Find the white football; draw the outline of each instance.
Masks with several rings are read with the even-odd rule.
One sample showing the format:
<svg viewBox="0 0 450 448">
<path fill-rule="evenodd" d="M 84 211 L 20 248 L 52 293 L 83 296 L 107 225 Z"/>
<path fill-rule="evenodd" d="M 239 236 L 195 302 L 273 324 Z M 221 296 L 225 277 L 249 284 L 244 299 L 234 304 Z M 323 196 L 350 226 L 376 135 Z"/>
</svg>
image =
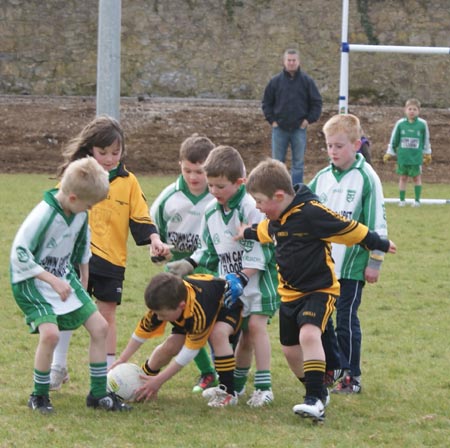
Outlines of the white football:
<svg viewBox="0 0 450 448">
<path fill-rule="evenodd" d="M 145 380 L 140 378 L 141 375 L 145 375 L 142 369 L 138 365 L 131 363 L 122 363 L 110 370 L 107 375 L 107 387 L 108 391 L 113 392 L 118 396 L 125 401 L 134 401 L 136 389 L 137 389 L 143 385 Z"/>
</svg>

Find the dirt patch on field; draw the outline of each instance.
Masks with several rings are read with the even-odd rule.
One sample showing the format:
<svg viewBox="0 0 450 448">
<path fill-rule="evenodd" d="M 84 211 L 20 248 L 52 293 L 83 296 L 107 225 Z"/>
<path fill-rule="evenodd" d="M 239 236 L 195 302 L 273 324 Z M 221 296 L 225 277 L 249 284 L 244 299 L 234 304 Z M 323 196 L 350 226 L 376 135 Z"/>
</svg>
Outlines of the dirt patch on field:
<svg viewBox="0 0 450 448">
<path fill-rule="evenodd" d="M 249 170 L 264 158 L 270 155 L 270 128 L 263 118 L 259 101 L 240 101 L 183 99 L 125 98 L 121 100 L 121 121 L 125 130 L 128 155 L 126 165 L 137 174 L 178 174 L 178 152 L 180 144 L 185 138 L 195 132 L 206 135 L 217 144 L 231 145 L 240 151 Z M 7 173 L 23 172 L 48 173 L 53 174 L 61 161 L 61 150 L 68 140 L 76 135 L 95 115 L 95 99 L 90 97 L 56 97 L 0 96 L 0 119 L 2 124 L 0 139 L 0 172 Z M 396 180 L 395 164 L 383 165 L 382 160 L 394 122 L 402 116 L 402 108 L 359 106 L 353 106 L 350 111 L 359 116 L 366 133 L 372 142 L 373 165 L 383 180 Z M 449 139 L 450 109 L 422 109 L 422 115 L 429 123 L 433 153 L 433 163 L 428 167 L 424 167 L 424 182 L 435 183 L 449 183 L 447 148 Z M 336 105 L 325 105 L 320 121 L 310 126 L 308 133 L 308 144 L 305 162 L 305 179 L 309 180 L 316 171 L 328 163 L 321 128 L 326 120 L 336 112 Z"/>
</svg>

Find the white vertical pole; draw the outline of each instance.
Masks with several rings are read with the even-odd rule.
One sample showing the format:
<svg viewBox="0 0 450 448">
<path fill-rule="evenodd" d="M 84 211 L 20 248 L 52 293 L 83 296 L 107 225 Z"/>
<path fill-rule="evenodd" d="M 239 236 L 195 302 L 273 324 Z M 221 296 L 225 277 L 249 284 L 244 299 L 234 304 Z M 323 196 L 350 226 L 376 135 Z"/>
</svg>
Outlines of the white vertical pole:
<svg viewBox="0 0 450 448">
<path fill-rule="evenodd" d="M 121 0 L 99 0 L 98 35 L 97 76 L 96 115 L 107 114 L 118 120 L 120 119 L 120 49 L 121 27 Z"/>
<path fill-rule="evenodd" d="M 341 42 L 341 52 L 340 75 L 339 100 L 338 112 L 341 114 L 348 112 L 349 69 L 349 56 L 348 33 L 349 0 L 343 0 L 342 11 L 342 19 Z"/>
</svg>

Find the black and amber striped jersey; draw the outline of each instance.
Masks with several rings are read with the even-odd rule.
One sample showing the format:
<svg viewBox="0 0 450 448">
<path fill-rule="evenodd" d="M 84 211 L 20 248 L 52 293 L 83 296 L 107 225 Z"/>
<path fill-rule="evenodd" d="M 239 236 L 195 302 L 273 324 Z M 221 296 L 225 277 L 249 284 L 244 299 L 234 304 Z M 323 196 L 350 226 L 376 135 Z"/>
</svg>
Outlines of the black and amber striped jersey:
<svg viewBox="0 0 450 448">
<path fill-rule="evenodd" d="M 338 281 L 334 271 L 334 264 L 331 254 L 331 241 L 349 246 L 357 244 L 361 244 L 368 249 L 377 249 L 387 253 L 389 246 L 389 241 L 381 238 L 374 232 L 370 232 L 366 226 L 356 221 L 346 219 L 329 209 L 319 202 L 318 198 L 306 185 L 301 185 L 297 190 L 293 200 L 277 220 L 265 220 L 245 231 L 244 235 L 245 239 L 256 239 L 262 243 L 273 241 L 275 245 L 275 251 L 279 280 L 278 290 L 284 303 L 292 301 L 312 292 L 323 292 L 338 295 L 340 290 Z"/>
<path fill-rule="evenodd" d="M 226 283 L 223 279 L 218 278 L 205 274 L 197 274 L 185 277 L 183 281 L 187 289 L 187 294 L 186 305 L 181 316 L 175 321 L 171 322 L 171 324 L 183 330 L 186 334 L 185 347 L 194 350 L 199 349 L 206 344 L 223 304 L 223 296 L 225 291 Z M 134 332 L 134 336 L 139 339 L 148 339 L 154 337 L 163 335 L 167 321 L 160 321 L 151 309 L 142 317 Z"/>
</svg>

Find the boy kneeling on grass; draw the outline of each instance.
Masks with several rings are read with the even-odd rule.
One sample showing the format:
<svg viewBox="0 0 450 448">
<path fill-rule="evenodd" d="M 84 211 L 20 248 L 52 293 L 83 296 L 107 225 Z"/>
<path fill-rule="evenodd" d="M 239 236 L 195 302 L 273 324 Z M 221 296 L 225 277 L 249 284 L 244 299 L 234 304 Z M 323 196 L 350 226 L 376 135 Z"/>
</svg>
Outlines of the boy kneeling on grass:
<svg viewBox="0 0 450 448">
<path fill-rule="evenodd" d="M 167 321 L 173 325 L 172 332 L 163 343 L 156 347 L 142 367 L 147 376 L 145 384 L 136 391 L 137 402 L 156 398 L 161 386 L 195 358 L 201 348 L 209 341 L 214 351 L 214 362 L 221 386 L 207 389 L 202 394 L 208 401 L 210 407 L 221 407 L 238 404 L 238 397 L 234 390 L 233 378 L 235 366 L 235 359 L 230 339 L 236 338 L 240 329 L 241 321 L 242 302 L 238 299 L 244 289 L 232 278 L 228 281 L 205 274 L 197 274 L 181 278 L 170 273 L 164 272 L 153 277 L 145 291 L 145 303 L 149 309 L 138 324 L 127 346 L 116 361 L 115 365 L 128 361 L 147 339 L 163 335 Z"/>
</svg>

